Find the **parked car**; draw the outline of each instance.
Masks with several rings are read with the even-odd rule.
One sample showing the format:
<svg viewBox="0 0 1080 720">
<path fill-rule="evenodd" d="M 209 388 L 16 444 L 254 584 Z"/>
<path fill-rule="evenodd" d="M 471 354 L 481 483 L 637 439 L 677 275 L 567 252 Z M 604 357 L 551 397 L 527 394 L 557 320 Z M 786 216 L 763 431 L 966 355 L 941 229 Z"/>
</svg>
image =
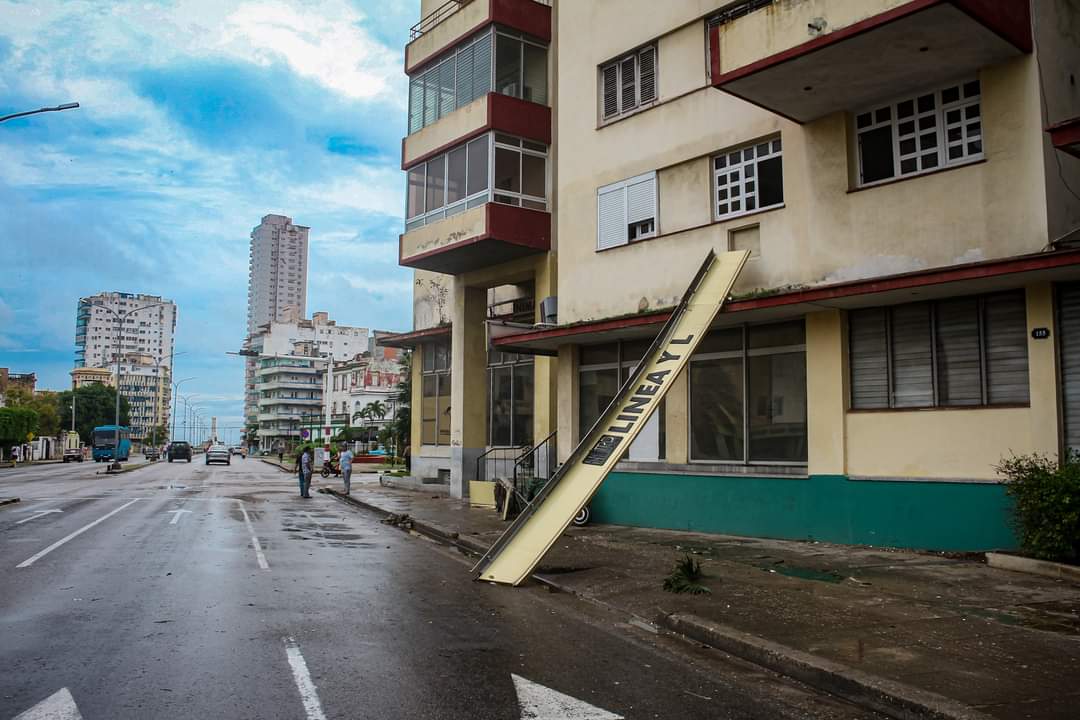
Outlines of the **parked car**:
<svg viewBox="0 0 1080 720">
<path fill-rule="evenodd" d="M 192 460 L 192 449 L 190 444 L 184 441 L 174 441 L 168 446 L 167 459 L 170 464 L 174 459 L 179 460 L 185 460 L 190 463 Z"/>
<path fill-rule="evenodd" d="M 222 462 L 227 465 L 231 465 L 231 457 L 229 449 L 223 445 L 213 445 L 205 452 L 205 464 L 208 465 L 215 462 Z"/>
<path fill-rule="evenodd" d="M 145 447 L 143 451 L 144 458 L 149 461 L 157 461 L 160 457 L 160 453 L 158 447 Z"/>
</svg>

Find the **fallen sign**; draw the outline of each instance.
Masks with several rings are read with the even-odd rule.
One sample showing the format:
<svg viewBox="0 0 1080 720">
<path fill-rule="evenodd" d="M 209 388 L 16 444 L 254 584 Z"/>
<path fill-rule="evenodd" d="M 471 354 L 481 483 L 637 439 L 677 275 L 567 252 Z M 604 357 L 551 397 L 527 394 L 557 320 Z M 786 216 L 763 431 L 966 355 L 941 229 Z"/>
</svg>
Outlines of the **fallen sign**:
<svg viewBox="0 0 1080 720">
<path fill-rule="evenodd" d="M 626 449 L 632 442 L 684 367 L 721 308 L 749 255 L 749 251 L 736 251 L 717 254 L 710 251 L 674 312 L 609 406 L 541 491 L 473 568 L 475 579 L 517 586 L 527 577 L 574 518 L 588 502 Z"/>
</svg>

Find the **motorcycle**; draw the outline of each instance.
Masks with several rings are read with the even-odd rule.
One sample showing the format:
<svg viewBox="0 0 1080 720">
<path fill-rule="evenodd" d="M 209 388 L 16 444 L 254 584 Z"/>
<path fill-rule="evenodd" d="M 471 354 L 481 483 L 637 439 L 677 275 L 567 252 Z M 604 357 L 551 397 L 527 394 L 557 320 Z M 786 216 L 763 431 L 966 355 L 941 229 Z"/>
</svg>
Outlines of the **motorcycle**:
<svg viewBox="0 0 1080 720">
<path fill-rule="evenodd" d="M 335 476 L 341 476 L 340 466 L 329 460 L 324 461 L 320 474 L 324 478 L 328 478 L 332 474 Z"/>
</svg>

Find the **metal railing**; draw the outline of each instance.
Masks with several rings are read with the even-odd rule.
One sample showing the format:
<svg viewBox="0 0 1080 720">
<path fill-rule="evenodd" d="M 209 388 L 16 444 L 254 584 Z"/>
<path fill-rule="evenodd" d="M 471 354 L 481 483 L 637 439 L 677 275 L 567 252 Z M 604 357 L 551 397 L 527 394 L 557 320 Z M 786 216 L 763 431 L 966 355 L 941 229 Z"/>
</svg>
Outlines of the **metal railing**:
<svg viewBox="0 0 1080 720">
<path fill-rule="evenodd" d="M 496 481 L 501 478 L 509 479 L 513 477 L 516 462 L 523 454 L 532 448 L 528 445 L 500 447 L 491 448 L 480 455 L 476 461 L 476 478 L 481 481 Z"/>
<path fill-rule="evenodd" d="M 417 39 L 456 12 L 465 5 L 469 4 L 473 0 L 449 0 L 422 19 L 410 29 L 410 42 Z"/>
<path fill-rule="evenodd" d="M 492 303 L 488 308 L 488 319 L 527 323 L 533 323 L 535 312 L 535 299 L 531 297 L 523 297 Z"/>
<path fill-rule="evenodd" d="M 553 431 L 545 438 L 519 457 L 515 463 L 513 474 L 514 491 L 519 503 L 519 507 L 525 507 L 550 479 L 557 466 L 557 431 Z"/>
</svg>

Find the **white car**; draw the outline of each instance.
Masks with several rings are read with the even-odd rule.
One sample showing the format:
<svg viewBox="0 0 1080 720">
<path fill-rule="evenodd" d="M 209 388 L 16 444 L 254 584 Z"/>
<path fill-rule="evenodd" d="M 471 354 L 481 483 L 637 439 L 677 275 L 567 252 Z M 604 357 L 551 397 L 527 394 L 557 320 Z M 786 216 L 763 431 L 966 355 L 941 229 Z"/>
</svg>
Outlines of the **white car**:
<svg viewBox="0 0 1080 720">
<path fill-rule="evenodd" d="M 223 445 L 213 445 L 205 452 L 205 464 L 208 465 L 214 462 L 221 462 L 227 465 L 231 465 L 231 460 L 230 453 L 227 447 Z"/>
</svg>

